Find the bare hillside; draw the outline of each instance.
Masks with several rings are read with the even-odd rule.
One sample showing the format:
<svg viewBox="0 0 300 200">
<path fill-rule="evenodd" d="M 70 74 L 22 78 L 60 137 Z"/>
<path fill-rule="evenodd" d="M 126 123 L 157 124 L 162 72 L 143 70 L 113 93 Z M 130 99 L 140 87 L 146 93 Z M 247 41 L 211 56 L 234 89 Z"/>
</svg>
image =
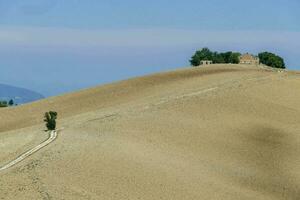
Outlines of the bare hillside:
<svg viewBox="0 0 300 200">
<path fill-rule="evenodd" d="M 63 128 L 56 141 L 16 166 L 0 173 L 0 198 L 5 199 L 148 199 L 188 199 L 220 199 L 224 200 L 241 199 L 289 199 L 296 200 L 300 199 L 300 75 L 295 72 L 280 72 L 264 68 L 236 65 L 214 65 L 206 67 L 185 69 L 136 78 L 64 95 L 13 108 L 0 110 L 0 133 L 1 145 L 0 166 L 27 149 L 45 140 L 46 136 L 43 130 L 42 118 L 45 111 L 54 110 L 59 113 L 59 128 Z"/>
</svg>

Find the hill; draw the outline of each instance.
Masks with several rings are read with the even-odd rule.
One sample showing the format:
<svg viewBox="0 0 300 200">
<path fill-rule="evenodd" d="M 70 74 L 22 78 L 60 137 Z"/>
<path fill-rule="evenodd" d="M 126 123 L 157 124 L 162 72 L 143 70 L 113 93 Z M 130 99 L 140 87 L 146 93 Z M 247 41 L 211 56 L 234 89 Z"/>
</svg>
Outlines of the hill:
<svg viewBox="0 0 300 200">
<path fill-rule="evenodd" d="M 28 103 L 31 102 L 39 100 L 45 97 L 42 95 L 36 92 L 26 89 L 12 86 L 4 84 L 0 84 L 0 99 L 3 100 L 8 100 L 13 99 L 15 103 L 20 104 Z"/>
<path fill-rule="evenodd" d="M 141 77 L 101 86 L 61 96 L 44 99 L 33 103 L 11 108 L 4 108 L 0 113 L 1 165 L 28 149 L 45 140 L 44 125 L 41 120 L 45 111 L 54 110 L 59 113 L 59 127 L 64 129 L 59 132 L 56 141 L 13 168 L 1 173 L 0 186 L 0 197 L 7 199 L 161 199 L 229 199 L 259 199 L 263 200 L 286 199 L 299 199 L 300 195 L 300 137 L 299 133 L 300 115 L 300 74 L 296 72 L 280 72 L 263 68 L 239 65 L 214 65 L 206 67 L 184 69 Z"/>
</svg>

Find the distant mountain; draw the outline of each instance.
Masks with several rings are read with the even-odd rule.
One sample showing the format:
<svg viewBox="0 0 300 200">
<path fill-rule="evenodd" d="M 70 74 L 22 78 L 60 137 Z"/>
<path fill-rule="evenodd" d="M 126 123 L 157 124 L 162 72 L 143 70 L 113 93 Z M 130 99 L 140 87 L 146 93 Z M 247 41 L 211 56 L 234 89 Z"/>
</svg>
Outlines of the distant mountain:
<svg viewBox="0 0 300 200">
<path fill-rule="evenodd" d="M 13 99 L 16 104 L 22 104 L 27 103 L 38 100 L 44 98 L 44 96 L 36 92 L 26 89 L 12 86 L 4 84 L 0 84 L 0 100 L 7 100 Z"/>
</svg>

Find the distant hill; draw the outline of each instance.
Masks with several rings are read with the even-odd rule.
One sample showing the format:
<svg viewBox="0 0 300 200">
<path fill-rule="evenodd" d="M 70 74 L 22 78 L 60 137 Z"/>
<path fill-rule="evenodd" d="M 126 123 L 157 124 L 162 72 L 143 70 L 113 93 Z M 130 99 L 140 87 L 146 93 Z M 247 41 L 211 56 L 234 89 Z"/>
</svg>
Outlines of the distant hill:
<svg viewBox="0 0 300 200">
<path fill-rule="evenodd" d="M 44 96 L 36 92 L 26 89 L 12 86 L 4 84 L 0 84 L 0 99 L 3 100 L 8 100 L 13 99 L 15 103 L 20 104 L 28 103 L 34 101 L 44 98 Z"/>
</svg>

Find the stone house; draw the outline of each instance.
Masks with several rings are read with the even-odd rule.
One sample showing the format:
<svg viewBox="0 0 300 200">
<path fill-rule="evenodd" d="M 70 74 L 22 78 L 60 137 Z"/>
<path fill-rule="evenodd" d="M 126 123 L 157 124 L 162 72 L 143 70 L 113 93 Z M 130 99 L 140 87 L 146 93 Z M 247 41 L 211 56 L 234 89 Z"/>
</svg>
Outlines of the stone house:
<svg viewBox="0 0 300 200">
<path fill-rule="evenodd" d="M 248 53 L 241 55 L 240 58 L 240 64 L 244 64 L 255 65 L 259 65 L 260 62 L 258 57 L 252 55 Z"/>
</svg>

